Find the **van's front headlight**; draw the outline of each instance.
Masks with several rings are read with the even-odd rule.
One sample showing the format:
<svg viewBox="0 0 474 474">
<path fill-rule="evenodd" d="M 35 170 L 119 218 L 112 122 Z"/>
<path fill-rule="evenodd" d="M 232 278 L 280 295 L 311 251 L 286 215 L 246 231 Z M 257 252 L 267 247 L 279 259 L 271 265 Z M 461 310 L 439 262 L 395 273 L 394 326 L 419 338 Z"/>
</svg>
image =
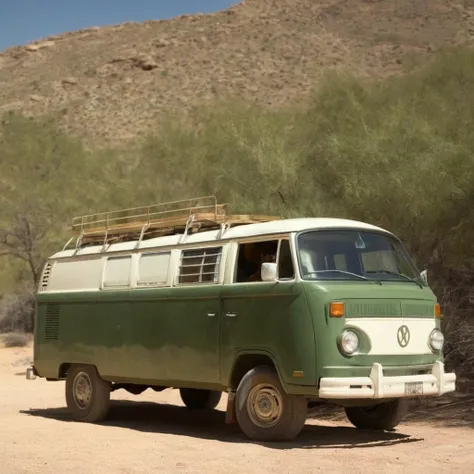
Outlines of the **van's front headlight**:
<svg viewBox="0 0 474 474">
<path fill-rule="evenodd" d="M 343 352 L 348 355 L 352 355 L 358 351 L 360 342 L 357 333 L 351 330 L 344 330 L 340 341 L 340 345 Z"/>
<path fill-rule="evenodd" d="M 429 337 L 429 344 L 431 348 L 434 352 L 440 352 L 442 349 L 444 345 L 444 336 L 442 332 L 438 329 L 434 329 L 431 333 Z"/>
</svg>

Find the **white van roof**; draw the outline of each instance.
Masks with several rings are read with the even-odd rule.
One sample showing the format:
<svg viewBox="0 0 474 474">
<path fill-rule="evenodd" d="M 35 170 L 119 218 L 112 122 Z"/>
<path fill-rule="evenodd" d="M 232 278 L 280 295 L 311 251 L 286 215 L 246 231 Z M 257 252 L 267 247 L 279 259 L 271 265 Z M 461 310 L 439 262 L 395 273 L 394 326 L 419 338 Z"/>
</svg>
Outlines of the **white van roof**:
<svg viewBox="0 0 474 474">
<path fill-rule="evenodd" d="M 138 250 L 193 245 L 238 239 L 253 238 L 262 236 L 295 233 L 307 230 L 338 229 L 356 229 L 382 232 L 392 235 L 388 230 L 366 223 L 353 220 L 334 218 L 293 218 L 241 225 L 228 229 L 223 233 L 219 230 L 204 231 L 188 235 L 180 245 L 182 234 L 168 235 L 141 241 Z M 78 250 L 72 248 L 55 253 L 49 258 L 57 259 L 83 255 L 104 254 L 115 252 L 125 252 L 135 250 L 138 239 L 125 242 L 110 244 L 104 251 L 102 245 L 95 245 L 82 248 Z"/>
</svg>

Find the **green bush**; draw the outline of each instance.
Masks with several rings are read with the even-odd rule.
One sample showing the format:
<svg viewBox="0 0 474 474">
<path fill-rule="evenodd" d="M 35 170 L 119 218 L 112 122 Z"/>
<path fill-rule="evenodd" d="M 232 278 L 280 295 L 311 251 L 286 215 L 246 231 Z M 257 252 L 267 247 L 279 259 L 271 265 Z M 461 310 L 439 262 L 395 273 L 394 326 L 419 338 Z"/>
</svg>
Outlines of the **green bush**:
<svg viewBox="0 0 474 474">
<path fill-rule="evenodd" d="M 12 288 L 12 282 L 16 280 L 16 287 L 22 286 L 27 282 L 30 289 L 35 286 L 46 257 L 64 244 L 67 238 L 72 215 L 87 212 L 103 201 L 104 191 L 102 184 L 104 169 L 101 165 L 101 153 L 88 151 L 79 141 L 57 130 L 54 122 L 48 119 L 33 120 L 14 114 L 9 114 L 3 118 L 0 129 L 0 162 L 2 166 L 0 177 L 0 258 L 4 259 L 0 268 L 0 297 L 5 286 L 15 293 L 19 288 Z"/>
</svg>

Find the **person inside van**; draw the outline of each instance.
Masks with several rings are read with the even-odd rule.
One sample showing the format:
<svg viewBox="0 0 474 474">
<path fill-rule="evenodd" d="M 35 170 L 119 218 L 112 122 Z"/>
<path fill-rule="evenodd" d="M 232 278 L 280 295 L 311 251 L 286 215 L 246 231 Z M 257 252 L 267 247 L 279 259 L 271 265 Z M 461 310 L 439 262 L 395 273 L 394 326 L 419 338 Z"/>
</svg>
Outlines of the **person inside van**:
<svg viewBox="0 0 474 474">
<path fill-rule="evenodd" d="M 261 281 L 261 265 L 265 262 L 276 262 L 277 242 L 275 241 L 269 241 L 271 242 L 245 243 L 240 245 L 238 261 L 236 281 L 239 282 L 248 282 Z"/>
<path fill-rule="evenodd" d="M 276 262 L 277 242 L 274 241 L 270 242 L 265 242 L 256 245 L 259 252 L 259 256 L 257 261 L 255 270 L 248 279 L 248 281 L 262 281 L 261 274 L 261 267 L 263 263 L 268 262 Z"/>
</svg>

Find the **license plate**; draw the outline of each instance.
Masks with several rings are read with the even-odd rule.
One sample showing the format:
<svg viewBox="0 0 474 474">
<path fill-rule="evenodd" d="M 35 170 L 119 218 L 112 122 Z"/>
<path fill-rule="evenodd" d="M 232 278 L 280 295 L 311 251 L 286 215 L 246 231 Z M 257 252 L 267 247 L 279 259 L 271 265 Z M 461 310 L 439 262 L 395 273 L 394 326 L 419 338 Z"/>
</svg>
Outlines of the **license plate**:
<svg viewBox="0 0 474 474">
<path fill-rule="evenodd" d="M 409 383 L 405 383 L 405 394 L 408 395 L 415 395 L 422 394 L 423 392 L 423 383 L 421 382 L 411 382 Z"/>
</svg>

